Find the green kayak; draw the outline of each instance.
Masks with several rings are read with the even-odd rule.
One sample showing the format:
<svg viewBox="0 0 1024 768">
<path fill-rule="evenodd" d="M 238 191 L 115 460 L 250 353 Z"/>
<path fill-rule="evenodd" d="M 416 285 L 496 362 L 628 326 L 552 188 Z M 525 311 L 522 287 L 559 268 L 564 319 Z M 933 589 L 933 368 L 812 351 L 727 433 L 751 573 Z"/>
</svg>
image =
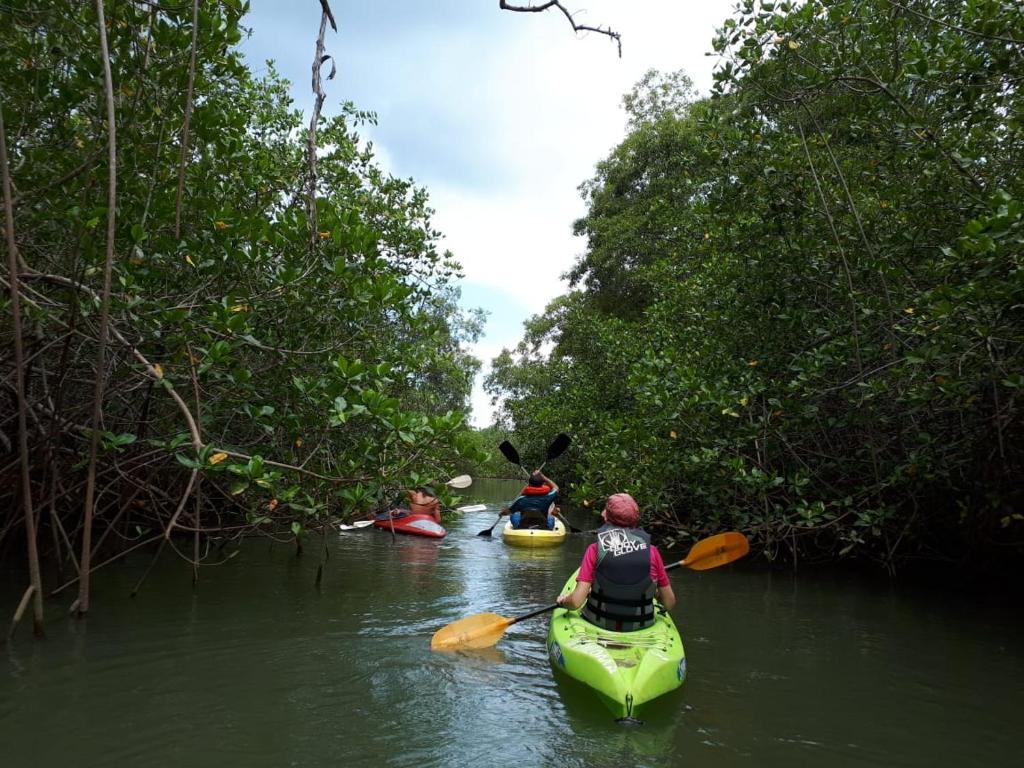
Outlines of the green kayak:
<svg viewBox="0 0 1024 768">
<path fill-rule="evenodd" d="M 558 608 L 553 611 L 547 641 L 548 653 L 552 666 L 596 691 L 619 720 L 634 720 L 642 705 L 680 686 L 685 679 L 686 669 L 685 653 L 680 636 L 669 614 L 658 606 L 656 623 L 648 628 L 630 632 L 615 632 L 599 628 L 583 619 L 579 612 Z M 563 587 L 563 595 L 575 587 L 576 571 Z"/>
</svg>

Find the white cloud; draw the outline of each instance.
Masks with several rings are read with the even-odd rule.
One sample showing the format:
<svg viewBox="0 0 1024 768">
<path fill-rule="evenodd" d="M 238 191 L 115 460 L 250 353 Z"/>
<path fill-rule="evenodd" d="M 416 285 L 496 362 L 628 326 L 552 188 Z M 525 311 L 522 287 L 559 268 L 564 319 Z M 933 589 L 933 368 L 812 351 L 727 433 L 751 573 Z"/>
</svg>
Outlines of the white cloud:
<svg viewBox="0 0 1024 768">
<path fill-rule="evenodd" d="M 463 266 L 467 280 L 487 284 L 512 293 L 532 312 L 540 312 L 549 300 L 564 290 L 558 276 L 572 263 L 574 254 L 581 248 L 581 240 L 572 236 L 570 229 L 572 219 L 582 213 L 582 205 L 577 206 L 571 198 L 545 198 L 539 195 L 533 199 L 512 193 L 484 197 L 465 190 L 433 187 L 430 193 L 436 212 L 435 223 L 444 234 L 443 247 L 451 249 Z M 494 313 L 502 312 L 503 307 L 484 307 Z"/>
<path fill-rule="evenodd" d="M 483 390 L 483 380 L 490 371 L 490 361 L 502 351 L 503 346 L 510 346 L 506 344 L 498 344 L 481 342 L 468 346 L 468 350 L 476 357 L 483 361 L 483 366 L 475 382 L 471 397 L 472 412 L 471 417 L 471 422 L 474 426 L 481 427 L 488 426 L 493 420 L 493 410 L 490 403 L 490 396 Z"/>
</svg>

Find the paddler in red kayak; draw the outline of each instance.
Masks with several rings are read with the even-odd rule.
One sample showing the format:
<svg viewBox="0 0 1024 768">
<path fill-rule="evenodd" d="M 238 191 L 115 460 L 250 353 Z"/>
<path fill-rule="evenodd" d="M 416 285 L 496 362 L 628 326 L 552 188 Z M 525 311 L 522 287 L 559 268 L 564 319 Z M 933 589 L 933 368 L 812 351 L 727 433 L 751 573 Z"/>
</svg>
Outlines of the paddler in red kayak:
<svg viewBox="0 0 1024 768">
<path fill-rule="evenodd" d="M 396 500 L 394 509 L 376 514 L 373 519 L 386 520 L 390 517 L 397 519 L 413 514 L 429 515 L 437 524 L 441 522 L 440 502 L 433 488 L 427 485 L 422 485 L 404 492 L 405 498 Z"/>
<path fill-rule="evenodd" d="M 510 518 L 513 528 L 546 528 L 551 531 L 555 525 L 555 503 L 559 489 L 555 483 L 538 469 L 531 473 L 528 483 L 521 491 L 519 495 L 502 514 L 510 513 Z"/>
<path fill-rule="evenodd" d="M 558 605 L 574 610 L 583 606 L 582 617 L 597 626 L 614 631 L 633 631 L 652 626 L 655 621 L 654 597 L 668 610 L 677 603 L 660 552 L 650 542 L 650 535 L 639 528 L 639 507 L 630 494 L 618 493 L 609 497 L 602 514 L 605 524 L 597 531 L 597 542 L 590 545 L 585 552 L 573 592 L 557 597 Z"/>
</svg>

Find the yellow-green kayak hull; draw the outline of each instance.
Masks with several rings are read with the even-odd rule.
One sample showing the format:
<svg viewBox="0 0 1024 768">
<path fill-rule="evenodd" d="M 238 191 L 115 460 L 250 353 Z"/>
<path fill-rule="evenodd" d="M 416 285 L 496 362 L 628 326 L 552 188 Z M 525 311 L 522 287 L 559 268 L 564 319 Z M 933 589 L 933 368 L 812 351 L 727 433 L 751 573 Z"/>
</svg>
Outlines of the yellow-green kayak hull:
<svg viewBox="0 0 1024 768">
<path fill-rule="evenodd" d="M 669 614 L 658 606 L 656 623 L 650 628 L 629 632 L 615 632 L 602 629 L 586 621 L 579 612 L 558 608 L 552 614 L 547 641 L 548 654 L 552 666 L 594 690 L 616 718 L 636 718 L 642 706 L 682 685 L 686 675 L 685 653 L 679 633 Z M 576 572 L 572 574 L 563 589 L 563 595 L 575 587 Z"/>
</svg>

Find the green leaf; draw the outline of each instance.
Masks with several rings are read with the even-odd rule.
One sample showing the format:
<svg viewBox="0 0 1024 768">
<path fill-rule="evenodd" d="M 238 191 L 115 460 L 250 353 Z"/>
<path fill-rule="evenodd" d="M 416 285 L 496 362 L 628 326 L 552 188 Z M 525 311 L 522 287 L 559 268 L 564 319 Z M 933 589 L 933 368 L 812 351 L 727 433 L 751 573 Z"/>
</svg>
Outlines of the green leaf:
<svg viewBox="0 0 1024 768">
<path fill-rule="evenodd" d="M 178 462 L 189 469 L 198 469 L 203 467 L 203 464 L 181 454 L 175 454 L 175 457 Z"/>
</svg>

